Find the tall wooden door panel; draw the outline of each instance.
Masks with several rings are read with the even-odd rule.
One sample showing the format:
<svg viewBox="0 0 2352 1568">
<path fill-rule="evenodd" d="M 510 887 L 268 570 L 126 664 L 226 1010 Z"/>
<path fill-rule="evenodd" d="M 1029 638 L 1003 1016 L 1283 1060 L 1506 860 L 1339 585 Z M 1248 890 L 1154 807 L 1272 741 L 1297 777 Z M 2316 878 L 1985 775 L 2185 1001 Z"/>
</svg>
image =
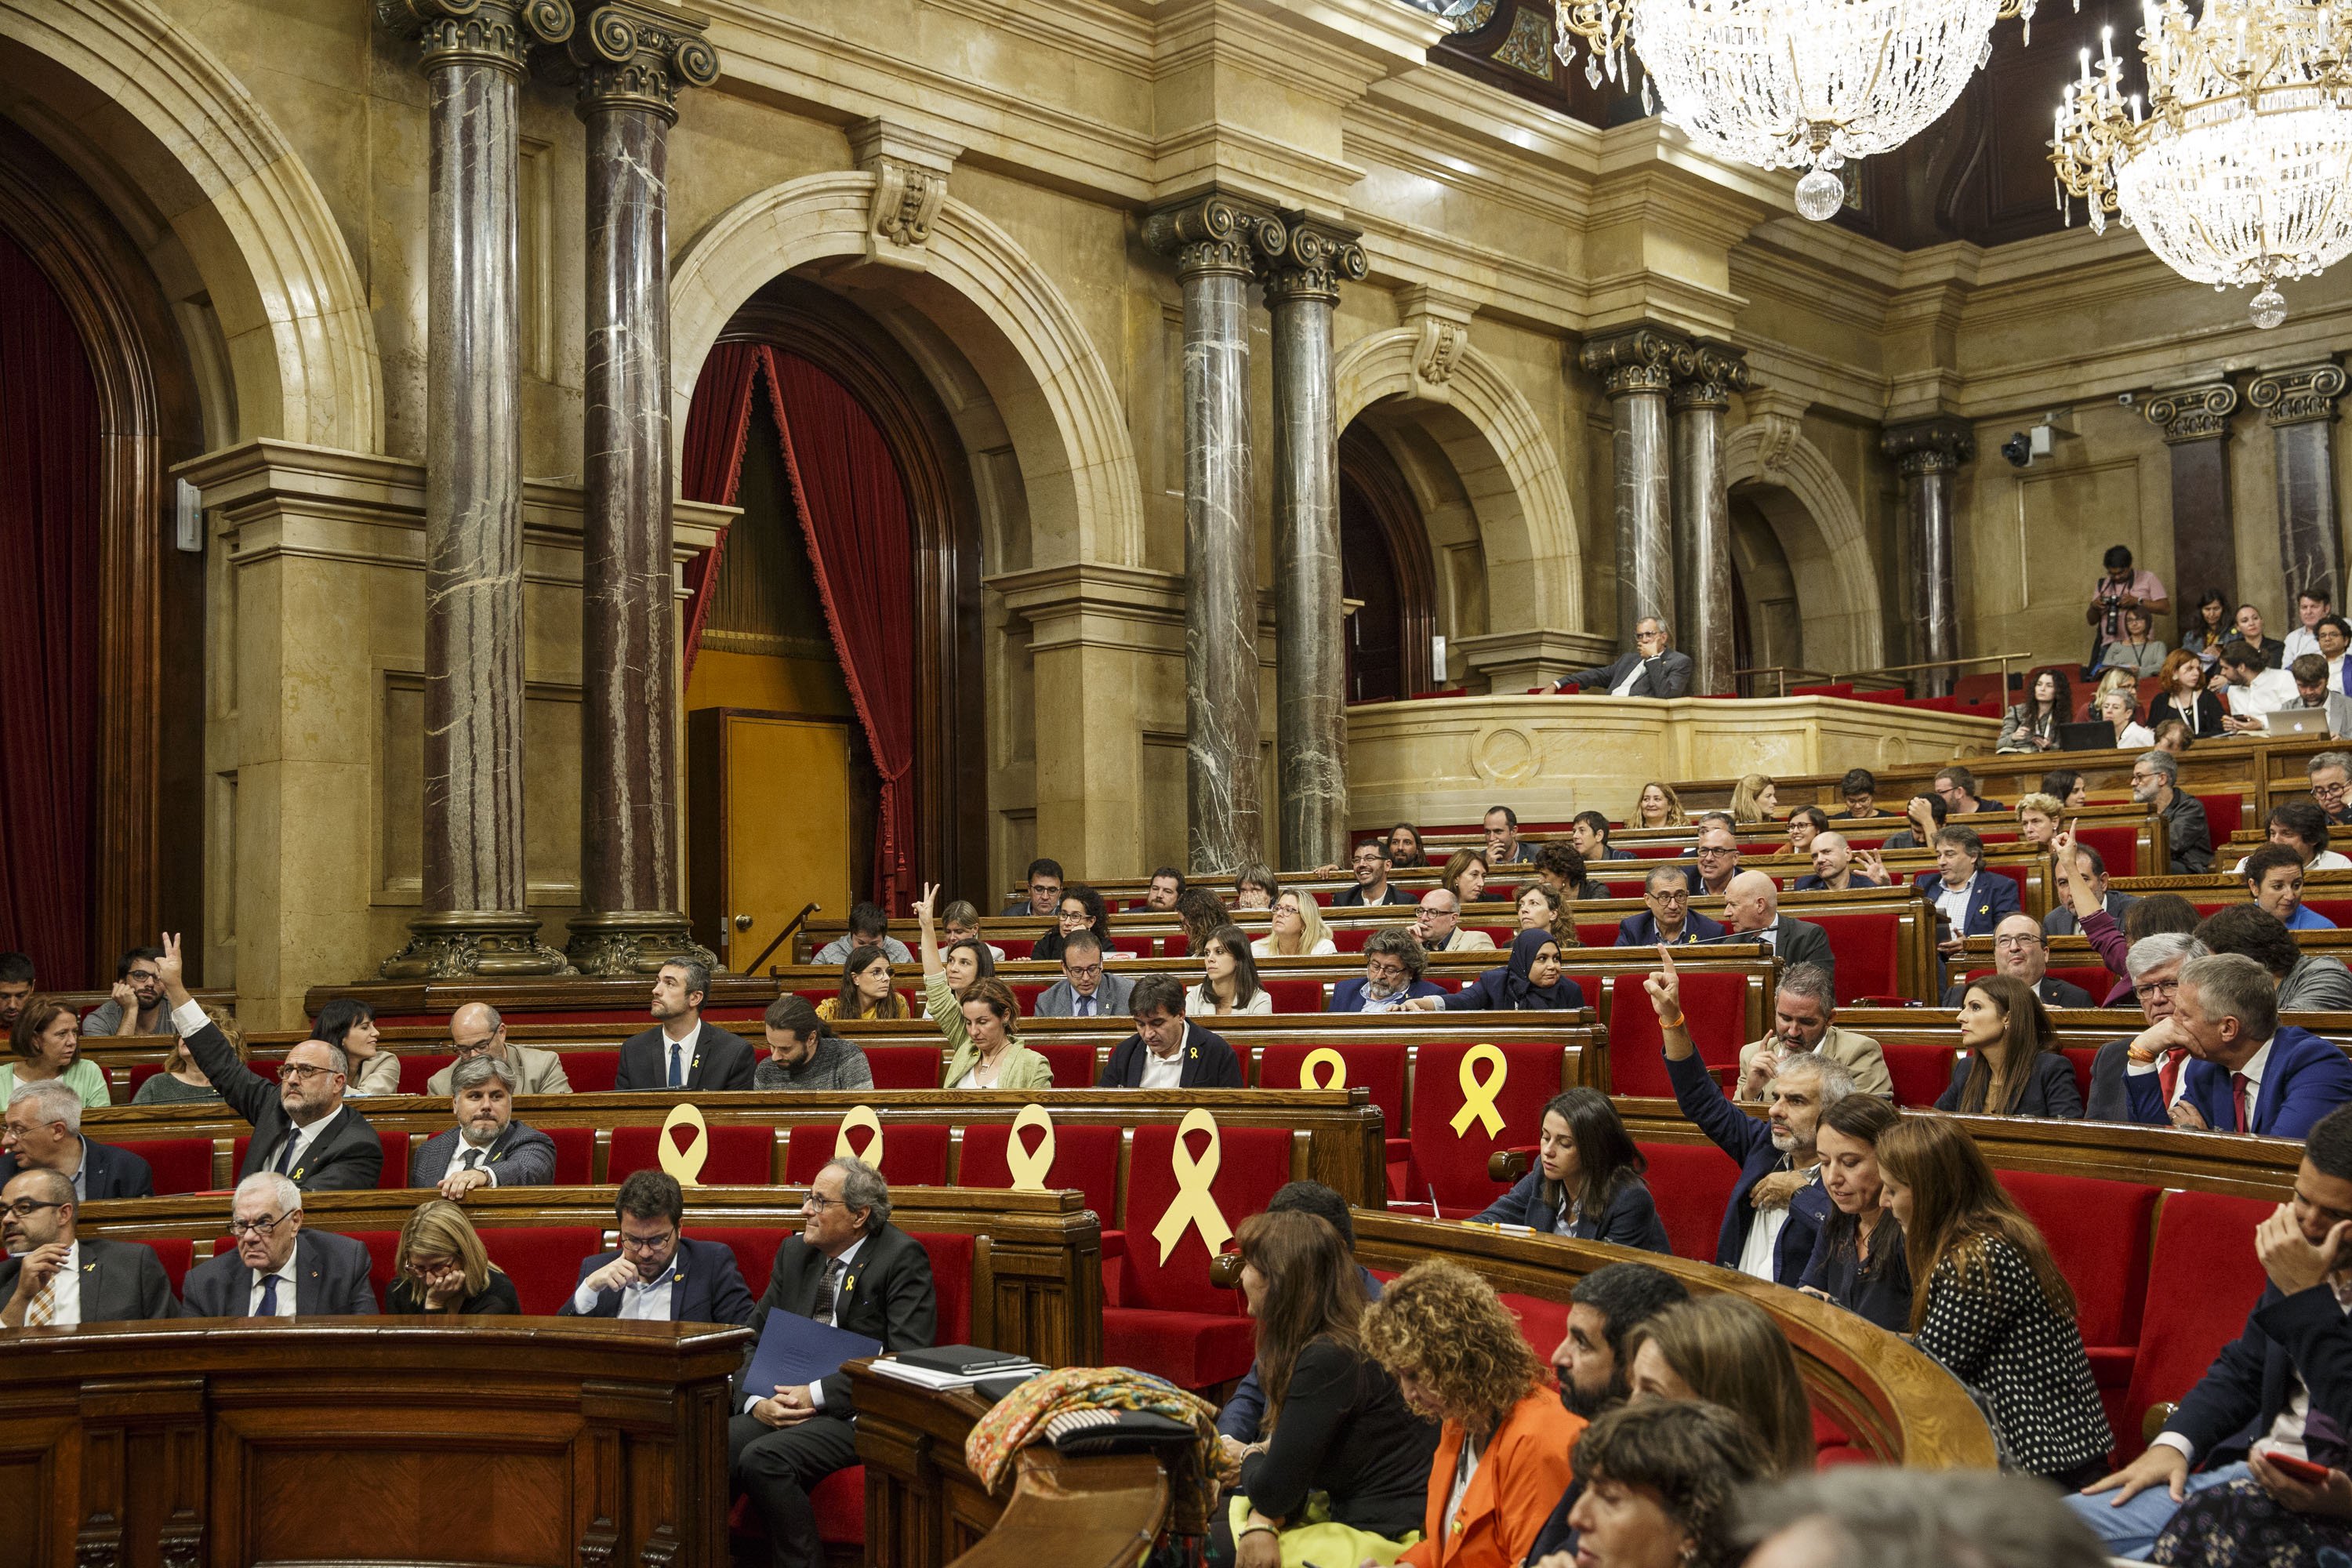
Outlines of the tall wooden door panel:
<svg viewBox="0 0 2352 1568">
<path fill-rule="evenodd" d="M 793 915 L 813 900 L 829 914 L 846 915 L 852 885 L 851 736 L 847 721 L 799 714 L 708 708 L 688 714 L 690 910 L 698 938 L 737 972 L 750 965 Z"/>
</svg>

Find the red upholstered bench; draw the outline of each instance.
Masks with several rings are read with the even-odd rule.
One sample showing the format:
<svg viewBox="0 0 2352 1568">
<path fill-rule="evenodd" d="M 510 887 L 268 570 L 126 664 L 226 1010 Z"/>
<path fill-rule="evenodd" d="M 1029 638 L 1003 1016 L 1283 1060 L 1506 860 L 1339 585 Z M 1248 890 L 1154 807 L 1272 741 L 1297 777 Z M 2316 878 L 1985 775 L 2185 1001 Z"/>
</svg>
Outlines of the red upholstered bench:
<svg viewBox="0 0 2352 1568">
<path fill-rule="evenodd" d="M 1018 1010 L 1024 1016 L 1035 1016 L 1038 1001 L 1050 987 L 1052 983 L 1015 983 L 1012 986 Z"/>
<path fill-rule="evenodd" d="M 572 1050 L 562 1054 L 568 1080 L 576 1093 L 610 1092 L 615 1089 L 620 1053 L 617 1048 L 608 1049 Z"/>
<path fill-rule="evenodd" d="M 377 1305 L 381 1309 L 394 1278 L 394 1266 L 399 1237 L 398 1230 L 346 1231 L 351 1238 L 361 1242 L 367 1247 L 370 1257 L 370 1285 Z M 215 1256 L 223 1249 L 234 1250 L 234 1242 L 225 1240 L 216 1246 Z"/>
<path fill-rule="evenodd" d="M 698 1180 L 709 1185 L 767 1185 L 772 1184 L 774 1129 L 770 1126 L 709 1126 L 706 1162 Z M 638 1170 L 661 1168 L 658 1148 L 661 1127 L 615 1127 L 612 1132 L 607 1157 L 606 1184 L 615 1185 Z M 690 1130 L 681 1127 L 670 1133 L 682 1149 L 690 1140 Z"/>
<path fill-rule="evenodd" d="M 2147 1254 L 2158 1190 L 2137 1184 L 2032 1173 L 2003 1172 L 2000 1183 L 2042 1232 L 2058 1266 L 2075 1293 L 2077 1323 L 2113 1425 L 2119 1430 L 2127 1423 L 2123 1404 L 2129 1386 L 2142 1327 Z"/>
<path fill-rule="evenodd" d="M 1163 935 L 1160 940 L 1162 957 L 1180 957 L 1188 955 L 1189 944 L 1187 936 L 1181 931 Z M 1328 895 L 1318 892 L 1315 897 L 1318 904 L 1328 904 Z"/>
<path fill-rule="evenodd" d="M 1674 1091 L 1664 1063 L 1662 1032 L 1644 985 L 1647 971 L 1631 970 L 1614 974 L 1609 1016 L 1612 1089 L 1614 1094 L 1671 1098 Z M 1683 972 L 1680 984 L 1687 1026 L 1701 1058 L 1712 1068 L 1736 1068 L 1746 1032 L 1748 976 L 1733 972 Z"/>
<path fill-rule="evenodd" d="M 1271 999 L 1273 1009 L 1276 1014 L 1308 1014 L 1323 1012 L 1326 1004 L 1325 987 L 1319 980 L 1269 980 L 1263 984 Z"/>
<path fill-rule="evenodd" d="M 2077 843 L 2096 850 L 2111 879 L 2137 875 L 2137 829 L 2131 825 L 2084 826 L 2075 829 Z M 2158 866 L 2151 874 L 2163 875 L 2167 868 Z"/>
<path fill-rule="evenodd" d="M 1636 1144 L 1648 1163 L 1647 1180 L 1676 1256 L 1696 1261 L 1713 1262 L 1726 1206 L 1738 1182 L 1740 1168 L 1711 1142 L 1664 1143 L 1643 1142 Z"/>
<path fill-rule="evenodd" d="M 398 1092 L 407 1095 L 425 1095 L 430 1092 L 427 1087 L 428 1080 L 443 1068 L 451 1066 L 456 1060 L 454 1053 L 415 1054 L 401 1053 L 399 1057 Z"/>
<path fill-rule="evenodd" d="M 2221 1349 L 2240 1334 L 2266 1282 L 2252 1243 L 2255 1228 L 2276 1206 L 2267 1201 L 2172 1190 L 2160 1196 L 2136 1361 L 2116 1427 L 2115 1465 L 2126 1463 L 2145 1448 L 2141 1420 L 2158 1403 L 2177 1403 L 2200 1380 Z"/>
<path fill-rule="evenodd" d="M 1882 1042 L 1882 1049 L 1893 1084 L 1895 1104 L 1907 1108 L 1931 1108 L 1948 1085 L 1958 1045 Z"/>
<path fill-rule="evenodd" d="M 601 1227 L 594 1226 L 485 1226 L 478 1231 L 488 1257 L 512 1279 L 524 1315 L 553 1316 L 575 1289 L 581 1263 L 603 1250 Z"/>
<path fill-rule="evenodd" d="M 1409 1048 L 1404 1042 L 1337 1038 L 1327 1046 L 1303 1041 L 1277 1043 L 1262 1047 L 1253 1081 L 1257 1088 L 1284 1090 L 1311 1086 L 1304 1069 L 1307 1058 L 1318 1049 L 1334 1049 L 1341 1058 L 1340 1087 L 1363 1086 L 1383 1115 L 1391 1159 L 1403 1156 L 1402 1141 L 1407 1128 L 1406 1085 Z M 1328 1080 L 1328 1068 L 1318 1068 L 1316 1081 Z"/>
<path fill-rule="evenodd" d="M 863 1047 L 877 1089 L 937 1089 L 943 1068 L 943 1057 L 938 1046 L 925 1045 L 867 1045 Z"/>
<path fill-rule="evenodd" d="M 1059 1089 L 1082 1089 L 1094 1087 L 1097 1075 L 1095 1047 L 1085 1042 L 1027 1040 L 1023 1043 L 1045 1058 L 1051 1071 L 1053 1087 Z"/>
<path fill-rule="evenodd" d="M 549 1127 L 537 1129 L 546 1133 L 555 1146 L 556 1157 L 552 1184 L 562 1186 L 583 1186 L 593 1184 L 594 1129 L 588 1127 Z"/>
<path fill-rule="evenodd" d="M 1494 1107 L 1503 1121 L 1499 1131 L 1490 1131 L 1483 1118 L 1472 1117 L 1457 1133 L 1452 1122 L 1465 1104 L 1463 1062 L 1476 1044 L 1426 1044 L 1418 1046 L 1409 1116 L 1411 1160 L 1402 1205 L 1425 1205 L 1433 1186 L 1442 1214 L 1463 1218 L 1486 1207 L 1501 1193 L 1486 1168 L 1495 1150 L 1527 1144 L 1539 1133 L 1542 1108 L 1562 1090 L 1563 1053 L 1557 1042 L 1520 1041 L 1501 1044 L 1503 1081 L 1494 1091 Z M 1487 1080 L 1493 1073 L 1473 1067 L 1473 1082 Z"/>
<path fill-rule="evenodd" d="M 1133 957 L 1147 958 L 1154 956 L 1152 939 L 1147 936 L 1113 936 L 1111 942 L 1112 950 Z"/>
<path fill-rule="evenodd" d="M 2194 796 L 2205 806 L 2211 840 L 2215 845 L 2225 845 L 2244 824 L 2244 796 L 2235 793 L 2219 794 L 2198 794 Z M 2126 874 L 2115 869 L 2116 862 L 2109 860 L 2111 875 Z"/>
<path fill-rule="evenodd" d="M 1619 929 L 1617 921 L 1579 921 L 1576 928 L 1580 945 L 1587 948 L 1613 949 Z M 1498 948 L 1507 945 L 1498 941 Z"/>
<path fill-rule="evenodd" d="M 144 1243 L 156 1252 L 175 1296 L 181 1292 L 186 1274 L 193 1266 L 194 1240 L 183 1237 L 175 1238 L 153 1238 Z"/>
<path fill-rule="evenodd" d="M 1565 1340 L 1569 1304 L 1513 1292 L 1498 1292 L 1499 1300 L 1517 1320 L 1523 1337 L 1547 1366 L 1551 1363 L 1552 1352 Z"/>
<path fill-rule="evenodd" d="M 894 1121 L 887 1126 L 879 1170 L 891 1185 L 946 1185 L 950 1128 L 944 1124 L 912 1124 Z M 839 1122 L 794 1123 L 789 1128 L 784 1180 L 786 1185 L 807 1186 L 835 1155 L 839 1141 Z M 853 1144 L 871 1153 L 864 1134 L 852 1134 Z"/>
<path fill-rule="evenodd" d="M 125 1089 L 120 1093 L 112 1096 L 112 1104 L 128 1104 L 135 1102 L 136 1095 L 144 1083 L 162 1070 L 160 1062 L 142 1062 L 131 1066 L 128 1071 Z"/>
<path fill-rule="evenodd" d="M 1070 1124 L 1055 1128 L 1055 1157 L 1045 1179 L 1049 1189 L 1079 1189 L 1104 1226 L 1112 1224 L 1117 1215 L 1118 1166 L 1122 1133 L 1118 1127 Z M 1013 1182 L 1008 1155 L 1010 1124 L 966 1124 L 957 1185 L 968 1188 L 1010 1188 Z M 1024 1133 L 1024 1149 L 1034 1149 L 1036 1133 Z"/>
<path fill-rule="evenodd" d="M 158 1196 L 206 1192 L 215 1190 L 213 1169 L 213 1140 L 203 1138 L 127 1141 L 116 1145 L 133 1152 L 147 1162 L 152 1173 L 154 1191 Z"/>
<path fill-rule="evenodd" d="M 407 1188 L 409 1133 L 376 1128 L 383 1156 L 378 1184 L 379 1190 L 395 1190 Z M 233 1174 L 243 1171 L 251 1139 L 249 1134 L 236 1137 L 233 1142 L 231 1170 Z"/>
<path fill-rule="evenodd" d="M 1813 914 L 1799 910 L 1795 915 L 1822 928 L 1835 961 L 1835 992 L 1840 1005 L 1851 1005 L 1860 996 L 1896 994 L 1900 989 L 1901 919 L 1893 910 Z"/>
<path fill-rule="evenodd" d="M 2067 1057 L 2074 1073 L 2078 1091 L 2087 1106 L 2094 1066 L 2098 1047 L 2062 1047 L 2062 1054 Z"/>
<path fill-rule="evenodd" d="M 1329 928 L 1336 947 L 1340 953 L 1362 952 L 1373 931 L 1381 928 L 1376 925 L 1367 923 Z"/>
</svg>

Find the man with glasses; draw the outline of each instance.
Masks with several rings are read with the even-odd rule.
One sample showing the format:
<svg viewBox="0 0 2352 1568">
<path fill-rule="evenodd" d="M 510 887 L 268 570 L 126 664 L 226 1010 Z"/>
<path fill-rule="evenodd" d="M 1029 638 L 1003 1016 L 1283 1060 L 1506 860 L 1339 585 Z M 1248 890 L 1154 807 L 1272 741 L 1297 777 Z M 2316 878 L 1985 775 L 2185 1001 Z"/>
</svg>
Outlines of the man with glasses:
<svg viewBox="0 0 2352 1568">
<path fill-rule="evenodd" d="M 1389 882 L 1390 851 L 1386 839 L 1378 837 L 1366 840 L 1356 847 L 1351 867 L 1357 886 L 1339 891 L 1331 900 L 1333 907 L 1360 907 L 1412 903 L 1412 896 Z"/>
<path fill-rule="evenodd" d="M 315 1038 L 289 1047 L 274 1079 L 247 1067 L 185 988 L 179 935 L 165 932 L 162 957 L 157 961 L 173 1024 L 202 1073 L 231 1109 L 255 1128 L 239 1175 L 249 1178 L 265 1171 L 283 1174 L 302 1190 L 370 1190 L 377 1187 L 383 1160 L 381 1139 L 361 1112 L 344 1104 L 348 1066 L 341 1048 Z"/>
<path fill-rule="evenodd" d="M 2210 951 L 2201 941 L 2181 932 L 2163 932 L 2142 938 L 2130 945 L 2125 966 L 2144 1018 L 2150 1026 L 2172 1016 L 2178 994 L 2179 971 L 2189 959 L 2204 956 Z M 2126 1079 L 2131 1038 L 2125 1037 L 2102 1045 L 2095 1055 L 2085 1110 L 2086 1120 L 2116 1122 L 2133 1121 Z M 2189 1059 L 2185 1041 L 2173 1041 L 2156 1058 L 2161 1098 L 2168 1112 L 2186 1088 L 2182 1070 Z"/>
<path fill-rule="evenodd" d="M 2325 752 L 2315 754 L 2306 763 L 2309 791 L 2331 826 L 2352 826 L 2352 753 L 2342 752 Z"/>
<path fill-rule="evenodd" d="M 886 1352 L 924 1349 L 935 1344 L 938 1317 L 936 1284 L 922 1244 L 890 1224 L 891 1204 L 887 1182 L 871 1165 L 845 1156 L 827 1163 L 812 1184 L 803 1206 L 803 1229 L 778 1248 L 770 1280 L 751 1319 L 755 1349 L 772 1314 L 782 1310 L 879 1342 Z M 857 1463 L 851 1379 L 841 1372 L 807 1384 L 755 1388 L 745 1384 L 753 1356 L 748 1356 L 737 1381 L 728 1436 L 730 1480 L 759 1511 L 770 1536 L 772 1562 L 781 1568 L 821 1568 L 825 1554 L 808 1495 L 824 1477 Z"/>
<path fill-rule="evenodd" d="M 1423 894 L 1419 902 L 1413 932 L 1425 952 L 1466 951 L 1496 951 L 1493 938 L 1483 931 L 1465 929 L 1459 924 L 1459 908 L 1454 893 L 1441 887 Z"/>
<path fill-rule="evenodd" d="M 1634 633 L 1635 648 L 1608 666 L 1570 672 L 1556 682 L 1555 690 L 1578 689 L 1617 697 L 1680 698 L 1689 694 L 1693 668 L 1691 658 L 1673 649 L 1670 630 L 1659 617 L 1646 616 L 1638 622 Z"/>
<path fill-rule="evenodd" d="M 2179 761 L 2167 752 L 2148 752 L 2136 761 L 2129 779 L 2134 800 L 2148 806 L 2167 820 L 2170 871 L 2174 874 L 2205 875 L 2211 869 L 2212 846 L 2210 826 L 2202 802 L 2178 788 Z"/>
<path fill-rule="evenodd" d="M 66 1178 L 77 1201 L 153 1196 L 152 1170 L 142 1157 L 129 1150 L 89 1141 L 79 1132 L 84 1108 L 79 1092 L 58 1079 L 20 1083 L 8 1099 L 4 1131 L 0 1131 L 0 1184 L 5 1184 L 22 1170 L 47 1169 Z"/>
<path fill-rule="evenodd" d="M 78 1205 L 71 1184 L 55 1170 L 27 1169 L 0 1184 L 0 1239 L 9 1256 L 0 1261 L 0 1328 L 71 1327 L 85 1323 L 171 1319 L 180 1314 L 161 1261 L 151 1247 L 77 1236 Z"/>
<path fill-rule="evenodd" d="M 471 1058 L 486 1056 L 503 1061 L 512 1071 L 515 1094 L 573 1093 L 560 1052 L 527 1047 L 509 1041 L 500 1015 L 486 1003 L 469 1003 L 454 1011 L 449 1021 L 449 1045 L 456 1060 L 427 1079 L 426 1093 L 437 1097 L 452 1094 L 455 1070 Z"/>
<path fill-rule="evenodd" d="M 1013 899 L 1001 912 L 1004 916 L 1053 916 L 1058 909 L 1064 888 L 1064 872 L 1058 862 L 1049 858 L 1032 860 L 1027 872 L 1027 899 Z"/>
<path fill-rule="evenodd" d="M 229 1231 L 236 1248 L 199 1264 L 186 1276 L 184 1291 L 184 1316 L 234 1318 L 377 1314 L 380 1309 L 371 1283 L 371 1258 L 366 1246 L 353 1237 L 304 1228 L 301 1191 L 284 1175 L 267 1171 L 247 1176 L 235 1190 Z"/>
<path fill-rule="evenodd" d="M 457 1125 L 418 1144 L 412 1157 L 409 1186 L 437 1188 L 441 1196 L 455 1203 L 477 1187 L 545 1185 L 554 1181 L 557 1154 L 550 1136 L 512 1119 L 513 1068 L 502 1059 L 483 1054 L 466 1060 L 456 1069 L 451 1108 Z"/>
<path fill-rule="evenodd" d="M 108 999 L 81 1021 L 83 1037 L 150 1036 L 165 1032 L 163 989 L 156 963 L 161 952 L 153 947 L 136 947 L 126 952 L 118 962 L 118 976 Z"/>
<path fill-rule="evenodd" d="M 1692 893 L 1723 895 L 1739 870 L 1740 850 L 1734 827 L 1722 820 L 1704 820 L 1691 860 L 1681 868 Z"/>
<path fill-rule="evenodd" d="M 1090 929 L 1082 928 L 1065 938 L 1060 961 L 1063 977 L 1040 994 L 1034 1012 L 1037 1017 L 1063 1017 L 1126 1016 L 1134 981 L 1106 970 L 1100 941 Z"/>
<path fill-rule="evenodd" d="M 1671 866 L 1656 866 L 1647 875 L 1644 885 L 1645 912 L 1622 919 L 1613 945 L 1647 947 L 1710 942 L 1728 929 L 1724 924 L 1690 909 L 1691 891 L 1681 869 Z"/>
<path fill-rule="evenodd" d="M 1238 1055 L 1222 1037 L 1192 1023 L 1185 1015 L 1183 985 L 1172 974 L 1147 974 L 1134 984 L 1128 1005 L 1137 1030 L 1114 1048 L 1097 1079 L 1097 1088 L 1160 1089 L 1212 1088 L 1240 1089 L 1247 1086 Z"/>
<path fill-rule="evenodd" d="M 1994 972 L 2019 979 L 2032 987 L 2046 1007 L 2091 1008 L 2099 1005 L 2089 993 L 2071 983 L 2048 975 L 2048 939 L 2032 915 L 2019 911 L 2001 918 L 1993 935 Z M 1946 988 L 1942 1005 L 1957 1008 L 1964 999 L 1968 984 L 1961 981 Z"/>
<path fill-rule="evenodd" d="M 1407 1001 L 1424 996 L 1444 996 L 1443 989 L 1423 978 L 1427 955 L 1409 927 L 1386 927 L 1373 933 L 1365 946 L 1366 973 L 1364 976 L 1338 983 L 1326 1011 L 1336 1013 L 1376 1013 L 1400 1010 Z"/>
<path fill-rule="evenodd" d="M 2006 809 L 2002 802 L 1981 796 L 1979 793 L 1979 784 L 1971 771 L 1966 767 L 1955 765 L 1939 771 L 1932 781 L 1934 794 L 1946 803 L 1948 816 L 1960 816 L 1982 812 L 1997 812 Z"/>
<path fill-rule="evenodd" d="M 711 1322 L 740 1326 L 751 1319 L 754 1305 L 731 1248 L 724 1244 L 693 1240 L 683 1236 L 683 1193 L 677 1179 L 661 1171 L 639 1170 L 622 1182 L 615 1203 L 620 1249 L 583 1260 L 574 1292 L 559 1309 L 559 1314 L 635 1321 Z"/>
</svg>

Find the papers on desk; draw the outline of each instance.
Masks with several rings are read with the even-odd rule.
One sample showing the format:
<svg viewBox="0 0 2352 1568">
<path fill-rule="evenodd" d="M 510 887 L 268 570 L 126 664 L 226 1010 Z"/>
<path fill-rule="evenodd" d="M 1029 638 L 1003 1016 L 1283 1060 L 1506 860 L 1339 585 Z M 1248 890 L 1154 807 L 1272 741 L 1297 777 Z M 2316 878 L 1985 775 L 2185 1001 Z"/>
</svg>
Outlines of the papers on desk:
<svg viewBox="0 0 2352 1568">
<path fill-rule="evenodd" d="M 913 1365 L 893 1357 L 873 1361 L 869 1369 L 875 1373 L 937 1391 L 953 1391 L 975 1387 L 982 1383 L 1007 1379 L 1018 1381 L 1042 1373 L 1046 1368 L 1034 1362 L 1013 1366 L 999 1366 L 977 1373 L 950 1373 Z"/>
</svg>

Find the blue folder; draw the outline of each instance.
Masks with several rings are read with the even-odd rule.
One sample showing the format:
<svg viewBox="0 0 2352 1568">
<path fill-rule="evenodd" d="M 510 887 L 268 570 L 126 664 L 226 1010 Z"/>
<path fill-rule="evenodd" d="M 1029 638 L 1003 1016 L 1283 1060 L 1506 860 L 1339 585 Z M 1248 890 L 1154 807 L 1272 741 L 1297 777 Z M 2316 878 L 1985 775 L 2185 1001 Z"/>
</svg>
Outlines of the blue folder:
<svg viewBox="0 0 2352 1568">
<path fill-rule="evenodd" d="M 777 1388 L 801 1386 L 817 1383 L 839 1371 L 847 1361 L 877 1355 L 883 1348 L 879 1342 L 786 1310 L 771 1310 L 742 1386 L 746 1394 L 770 1398 Z"/>
</svg>

